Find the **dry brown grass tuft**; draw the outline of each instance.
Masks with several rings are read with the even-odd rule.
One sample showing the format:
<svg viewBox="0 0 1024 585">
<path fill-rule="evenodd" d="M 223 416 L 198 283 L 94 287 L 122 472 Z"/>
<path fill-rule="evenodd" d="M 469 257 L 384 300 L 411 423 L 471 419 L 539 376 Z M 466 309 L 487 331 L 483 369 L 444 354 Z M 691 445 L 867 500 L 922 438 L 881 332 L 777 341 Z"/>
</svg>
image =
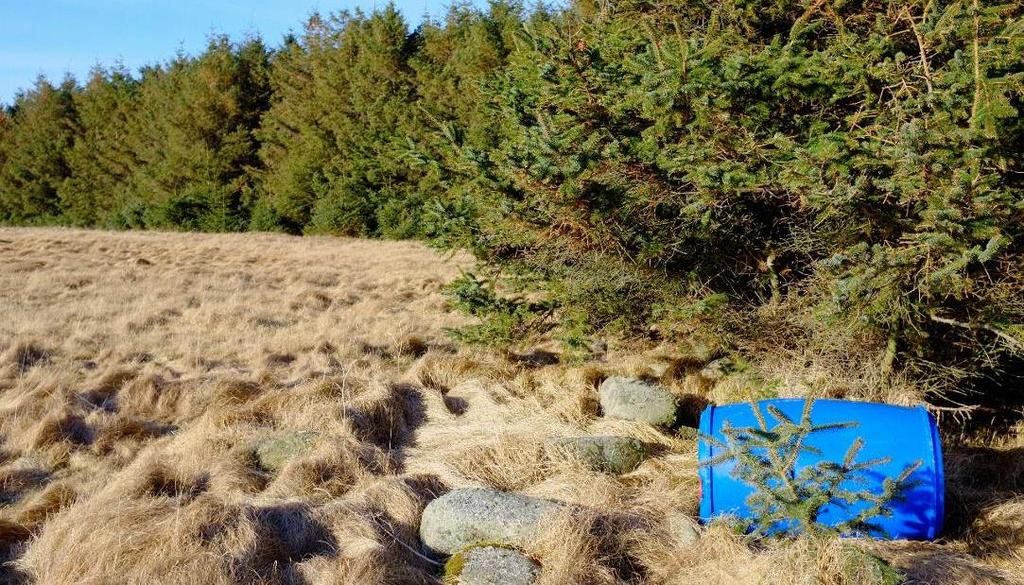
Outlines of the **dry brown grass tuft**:
<svg viewBox="0 0 1024 585">
<path fill-rule="evenodd" d="M 972 544 L 973 552 L 981 558 L 992 558 L 1007 569 L 1018 568 L 1024 566 L 1024 496 L 1019 498 L 994 504 L 982 511 L 972 524 L 970 531 L 974 536 Z"/>
<path fill-rule="evenodd" d="M 74 445 L 88 445 L 92 442 L 93 431 L 82 416 L 75 414 L 65 412 L 50 414 L 40 422 L 34 430 L 30 444 L 32 449 L 39 450 L 60 443 L 68 443 Z"/>
<path fill-rule="evenodd" d="M 542 564 L 544 570 L 539 580 L 539 585 L 555 585 L 563 583 L 574 583 L 582 585 L 601 585 L 619 583 L 617 576 L 609 561 L 613 560 L 605 549 L 609 539 L 597 528 L 598 520 L 594 515 L 579 511 L 569 511 L 552 520 L 541 536 L 528 553 Z"/>
<path fill-rule="evenodd" d="M 8 583 L 70 584 L 439 584 L 440 568 L 419 552 L 418 523 L 424 506 L 451 488 L 478 484 L 561 500 L 572 505 L 527 552 L 542 564 L 542 585 L 654 583 L 863 584 L 878 582 L 862 551 L 871 551 L 907 571 L 915 583 L 1009 583 L 1023 575 L 1021 440 L 950 450 L 951 527 L 948 540 L 930 544 L 796 540 L 752 541 L 721 523 L 706 527 L 695 545 L 679 541 L 673 522 L 696 516 L 699 489 L 693 436 L 599 417 L 597 386 L 610 374 L 654 377 L 687 403 L 691 420 L 710 397 L 733 391 L 698 374 L 713 352 L 671 345 L 615 347 L 588 364 L 560 364 L 547 346 L 504 354 L 455 349 L 441 331 L 464 320 L 446 310 L 440 288 L 457 274 L 464 257 L 445 262 L 419 244 L 257 235 L 201 235 L 2 229 L 0 276 L 0 551 Z M 760 365 L 760 374 L 803 393 L 829 382 L 823 394 L 910 400 L 906 388 L 885 397 L 838 352 L 788 346 Z M 577 460 L 550 456 L 545 439 L 586 434 L 628 434 L 645 442 L 652 457 L 622 477 L 596 473 Z M 258 447 L 279 439 L 289 449 L 280 465 L 260 463 Z"/>
<path fill-rule="evenodd" d="M 56 482 L 47 485 L 21 505 L 21 509 L 16 518 L 17 522 L 23 526 L 34 529 L 38 528 L 52 516 L 74 503 L 78 496 L 77 492 L 66 483 Z"/>
<path fill-rule="evenodd" d="M 44 363 L 50 359 L 50 351 L 40 344 L 34 341 L 27 340 L 17 342 L 4 351 L 0 358 L 0 365 L 6 366 L 17 374 L 22 375 L 35 366 L 39 364 Z"/>
<path fill-rule="evenodd" d="M 366 443 L 350 437 L 322 441 L 310 452 L 292 461 L 275 477 L 265 490 L 265 494 L 304 498 L 319 501 L 344 495 L 361 481 L 366 481 L 378 476 L 394 474 L 395 465 L 391 454 L 375 445 Z"/>
</svg>

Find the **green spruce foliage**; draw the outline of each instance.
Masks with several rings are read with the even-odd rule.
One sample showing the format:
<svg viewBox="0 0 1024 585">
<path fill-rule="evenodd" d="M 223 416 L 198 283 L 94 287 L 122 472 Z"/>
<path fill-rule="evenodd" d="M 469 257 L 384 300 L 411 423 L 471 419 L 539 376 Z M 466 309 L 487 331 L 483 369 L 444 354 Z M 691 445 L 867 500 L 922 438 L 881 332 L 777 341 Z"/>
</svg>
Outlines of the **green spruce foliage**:
<svg viewBox="0 0 1024 585">
<path fill-rule="evenodd" d="M 327 18 L 313 16 L 300 39 L 290 39 L 275 58 L 272 79 L 274 100 L 263 121 L 260 136 L 263 142 L 261 154 L 267 170 L 263 176 L 267 203 L 291 231 L 374 236 L 408 237 L 416 235 L 420 194 L 416 187 L 421 174 L 411 168 L 408 151 L 415 113 L 410 107 L 414 97 L 413 74 L 408 62 L 418 39 L 410 35 L 401 16 L 392 5 L 372 15 L 343 13 Z"/>
<path fill-rule="evenodd" d="M 495 343 L 512 344 L 547 323 L 547 328 L 551 327 L 548 317 L 553 309 L 550 303 L 528 301 L 519 297 L 500 296 L 494 292 L 494 282 L 485 280 L 471 273 L 466 273 L 445 287 L 445 292 L 453 308 L 478 318 L 481 323 L 448 330 L 449 334 L 460 341 L 471 344 L 491 344 Z"/>
<path fill-rule="evenodd" d="M 254 198 L 254 188 L 251 170 L 258 167 L 257 144 L 254 134 L 269 100 L 268 73 L 268 53 L 260 39 L 253 39 L 236 46 L 225 37 L 211 39 L 206 52 L 196 59 L 180 56 L 167 64 L 144 72 L 130 137 L 132 147 L 139 162 L 129 181 L 129 194 L 120 218 L 126 227 L 180 228 L 209 231 L 236 231 L 246 228 Z"/>
<path fill-rule="evenodd" d="M 129 140 L 138 100 L 139 84 L 125 69 L 119 67 L 109 70 L 98 68 L 93 71 L 88 82 L 74 97 L 77 133 L 67 158 L 70 174 L 57 189 L 64 223 L 81 226 L 106 226 L 124 203 L 132 176 L 141 165 Z"/>
<path fill-rule="evenodd" d="M 897 476 L 884 479 L 879 493 L 871 489 L 871 469 L 888 463 L 888 458 L 857 461 L 865 442 L 859 437 L 850 445 L 842 461 L 823 460 L 798 468 L 798 459 L 803 453 L 821 457 L 822 452 L 808 443 L 808 438 L 817 433 L 854 427 L 856 423 L 815 424 L 811 419 L 813 400 L 806 400 L 799 422 L 795 421 L 772 404 L 765 408 L 777 423 L 770 426 L 758 403 L 751 403 L 750 407 L 758 423 L 758 427 L 732 427 L 727 420 L 722 429 L 724 440 L 707 435 L 702 438 L 714 445 L 722 454 L 700 463 L 706 467 L 733 461 L 731 476 L 755 488 L 747 500 L 753 520 L 750 527 L 755 533 L 764 534 L 779 532 L 804 533 L 814 536 L 833 535 L 885 535 L 877 519 L 891 515 L 891 507 L 912 485 L 911 476 L 922 463 L 910 464 Z M 821 520 L 822 513 L 829 509 L 850 510 L 848 517 L 836 525 L 826 525 Z"/>
<path fill-rule="evenodd" d="M 865 2 L 625 2 L 596 5 L 581 2 L 555 14 L 536 13 L 527 18 L 504 73 L 486 85 L 502 138 L 495 149 L 458 148 L 450 167 L 463 170 L 463 189 L 472 193 L 470 212 L 455 213 L 448 241 L 462 242 L 517 290 L 544 290 L 557 310 L 552 314 L 571 342 L 597 331 L 672 331 L 680 321 L 721 311 L 741 315 L 766 305 L 805 307 L 832 330 L 880 340 L 880 368 L 889 369 L 898 354 L 903 365 L 952 364 L 971 372 L 1024 349 L 1021 254 L 1024 196 L 1021 169 L 1024 23 L 1020 4 Z"/>
<path fill-rule="evenodd" d="M 478 278 L 454 286 L 452 294 L 475 298 L 472 311 L 484 321 L 469 337 L 501 344 L 551 330 L 571 348 L 583 348 L 596 335 L 680 336 L 699 321 L 733 334 L 769 311 L 791 316 L 806 337 L 827 333 L 874 345 L 880 371 L 981 377 L 1024 356 L 1024 162 L 1024 8 L 1018 1 L 624 0 L 615 3 L 575 0 L 555 9 L 496 0 L 483 10 L 460 4 L 412 29 L 392 5 L 375 11 L 321 15 L 271 50 L 254 38 L 237 43 L 218 37 L 199 56 L 182 55 L 134 74 L 119 68 L 98 69 L 84 84 L 40 82 L 5 108 L 0 123 L 0 222 L 223 231 L 247 229 L 424 239 L 441 248 L 471 250 L 479 260 Z"/>
<path fill-rule="evenodd" d="M 55 222 L 62 212 L 58 190 L 70 174 L 68 159 L 77 130 L 74 100 L 76 88 L 72 79 L 66 79 L 57 86 L 40 77 L 32 90 L 20 93 L 5 114 L 6 127 L 2 135 L 3 143 L 0 147 L 0 160 L 4 164 L 0 170 L 0 221 L 7 223 L 22 223 L 33 224 Z"/>
</svg>

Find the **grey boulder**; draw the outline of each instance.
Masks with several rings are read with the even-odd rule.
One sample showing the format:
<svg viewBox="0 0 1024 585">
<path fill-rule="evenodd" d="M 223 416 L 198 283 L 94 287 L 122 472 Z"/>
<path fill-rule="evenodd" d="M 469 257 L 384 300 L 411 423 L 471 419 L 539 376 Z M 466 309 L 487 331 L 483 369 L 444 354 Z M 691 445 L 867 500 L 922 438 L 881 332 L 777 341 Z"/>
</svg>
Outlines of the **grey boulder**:
<svg viewBox="0 0 1024 585">
<path fill-rule="evenodd" d="M 539 573 L 539 568 L 536 563 L 518 551 L 507 548 L 494 546 L 478 546 L 459 553 L 448 562 L 446 574 L 446 582 L 459 585 L 530 585 L 534 583 Z"/>
<path fill-rule="evenodd" d="M 603 381 L 599 389 L 600 403 L 605 417 L 645 422 L 655 426 L 671 426 L 676 422 L 677 402 L 676 397 L 659 385 L 633 378 L 619 377 L 610 377 Z"/>
<path fill-rule="evenodd" d="M 436 555 L 450 555 L 473 544 L 491 543 L 524 548 L 538 537 L 544 521 L 559 511 L 563 505 L 553 501 L 483 488 L 463 488 L 454 490 L 432 501 L 424 510 L 420 526 L 420 537 L 427 550 Z"/>
<path fill-rule="evenodd" d="M 593 470 L 612 473 L 627 473 L 637 468 L 646 456 L 646 448 L 642 442 L 632 437 L 618 436 L 581 436 L 579 437 L 555 438 L 548 441 L 546 448 L 550 457 L 566 457 L 579 459 Z"/>
</svg>

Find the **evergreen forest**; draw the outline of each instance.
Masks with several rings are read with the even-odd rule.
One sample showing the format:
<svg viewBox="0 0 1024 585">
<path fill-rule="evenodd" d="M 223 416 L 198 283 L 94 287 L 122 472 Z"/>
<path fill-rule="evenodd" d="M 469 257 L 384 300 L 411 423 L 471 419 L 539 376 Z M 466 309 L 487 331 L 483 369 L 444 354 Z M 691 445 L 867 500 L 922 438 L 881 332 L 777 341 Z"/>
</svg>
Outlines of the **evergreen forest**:
<svg viewBox="0 0 1024 585">
<path fill-rule="evenodd" d="M 115 64 L 95 68 L 87 79 L 39 80 L 0 109 L 0 224 L 222 232 L 253 231 L 421 240 L 442 249 L 471 251 L 479 266 L 447 287 L 452 304 L 480 318 L 478 324 L 454 333 L 468 342 L 512 344 L 542 334 L 558 338 L 569 352 L 584 353 L 605 336 L 677 339 L 769 340 L 779 352 L 836 348 L 869 361 L 881 379 L 909 375 L 950 399 L 950 388 L 984 389 L 1024 370 L 1024 3 L 969 0 L 575 0 L 560 6 L 524 6 L 512 0 L 493 0 L 484 9 L 462 4 L 413 28 L 394 7 L 314 16 L 281 41 L 213 37 L 200 55 L 181 54 L 134 72 Z"/>
</svg>

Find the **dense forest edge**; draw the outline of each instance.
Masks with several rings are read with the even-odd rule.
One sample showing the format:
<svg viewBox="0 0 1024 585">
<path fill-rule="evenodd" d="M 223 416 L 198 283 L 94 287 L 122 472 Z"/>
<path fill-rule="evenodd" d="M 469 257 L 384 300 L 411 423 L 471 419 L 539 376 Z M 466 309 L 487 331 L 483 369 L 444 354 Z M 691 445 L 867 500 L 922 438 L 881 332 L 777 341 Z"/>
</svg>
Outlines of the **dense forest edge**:
<svg viewBox="0 0 1024 585">
<path fill-rule="evenodd" d="M 454 333 L 467 342 L 508 344 L 543 334 L 559 339 L 569 353 L 586 354 L 605 336 L 684 340 L 708 355 L 732 350 L 781 352 L 886 384 L 912 379 L 935 406 L 956 410 L 1021 404 L 1024 351 L 1024 4 L 967 1 L 701 0 L 598 2 L 577 0 L 564 7 L 533 7 L 495 0 L 484 10 L 461 4 L 413 29 L 392 5 L 377 11 L 313 15 L 300 31 L 273 48 L 260 39 L 212 38 L 206 50 L 134 71 L 116 66 L 96 68 L 87 80 L 39 81 L 0 111 L 0 224 L 201 231 L 270 231 L 423 240 L 443 249 L 472 251 L 480 267 L 448 286 L 452 303 L 482 319 Z"/>
</svg>

